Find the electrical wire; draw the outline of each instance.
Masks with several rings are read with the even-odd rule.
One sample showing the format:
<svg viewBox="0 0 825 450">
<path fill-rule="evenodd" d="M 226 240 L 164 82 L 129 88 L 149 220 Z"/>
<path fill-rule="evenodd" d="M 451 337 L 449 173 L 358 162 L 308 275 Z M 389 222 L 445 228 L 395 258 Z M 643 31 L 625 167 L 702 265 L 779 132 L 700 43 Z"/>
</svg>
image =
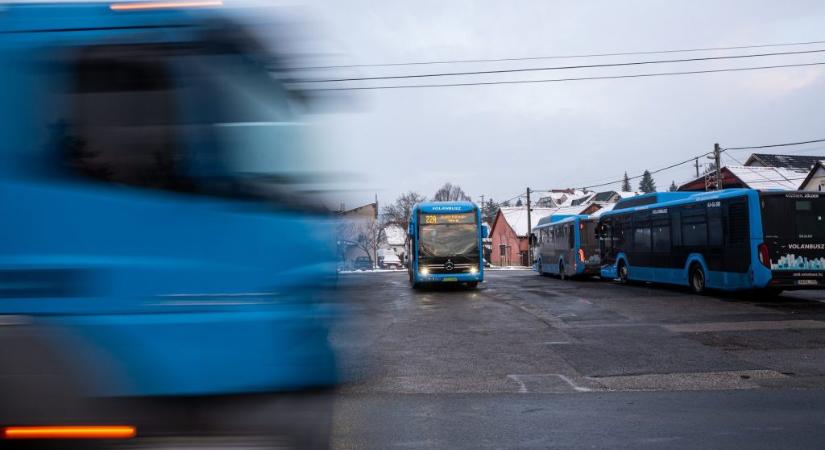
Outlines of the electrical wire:
<svg viewBox="0 0 825 450">
<path fill-rule="evenodd" d="M 616 67 L 621 67 L 645 65 L 708 61 L 753 58 L 821 53 L 825 51 L 825 49 L 810 50 L 737 55 L 660 60 L 652 60 L 611 63 L 575 65 L 546 67 L 489 70 L 419 74 L 395 75 L 325 79 L 303 80 L 304 83 L 320 83 L 365 81 L 411 79 L 451 76 L 469 76 L 546 71 Z"/>
<path fill-rule="evenodd" d="M 805 144 L 814 143 L 825 142 L 825 139 L 816 139 L 814 140 L 785 143 L 754 146 L 730 147 L 725 148 L 724 150 L 744 150 L 759 149 L 780 147 L 801 145 Z"/>
<path fill-rule="evenodd" d="M 818 66 L 825 65 L 825 61 L 809 63 L 789 64 L 735 68 L 715 69 L 689 71 L 667 72 L 649 73 L 622 75 L 579 77 L 531 80 L 513 80 L 478 82 L 465 82 L 449 83 L 405 85 L 363 86 L 319 88 L 301 88 L 306 91 L 344 91 L 367 90 L 402 89 L 417 88 L 435 88 L 492 85 L 523 84 L 599 80 L 642 78 L 665 76 L 674 76 L 747 71 L 784 68 Z M 293 83 L 300 84 L 304 81 L 294 81 Z"/>
<path fill-rule="evenodd" d="M 479 63 L 487 63 L 544 60 L 557 59 L 570 59 L 600 57 L 646 55 L 715 51 L 736 50 L 760 48 L 824 44 L 825 40 L 812 41 L 734 46 L 661 50 L 653 51 L 637 51 L 567 55 L 558 55 L 542 56 L 477 59 L 438 60 L 391 63 L 382 63 L 335 65 L 296 67 L 291 70 L 314 70 L 348 68 L 391 67 L 448 64 Z"/>
</svg>

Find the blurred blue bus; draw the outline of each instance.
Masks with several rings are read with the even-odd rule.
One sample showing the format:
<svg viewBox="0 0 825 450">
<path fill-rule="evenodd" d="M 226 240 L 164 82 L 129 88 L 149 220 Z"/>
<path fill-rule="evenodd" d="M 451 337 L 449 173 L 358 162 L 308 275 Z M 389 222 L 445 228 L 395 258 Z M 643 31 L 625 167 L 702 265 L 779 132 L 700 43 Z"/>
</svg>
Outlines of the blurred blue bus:
<svg viewBox="0 0 825 450">
<path fill-rule="evenodd" d="M 101 414 L 87 409 L 89 399 L 196 399 L 326 389 L 338 383 L 335 357 L 327 336 L 336 312 L 330 306 L 335 281 L 333 223 L 300 195 L 300 184 L 314 163 L 301 144 L 304 131 L 298 112 L 302 96 L 288 89 L 272 71 L 280 58 L 224 7 L 185 8 L 187 1 L 167 3 L 77 4 L 29 4 L 0 6 L 0 84 L 4 93 L 0 109 L 0 194 L 0 343 L 4 356 L 0 371 L 0 426 L 131 421 L 139 407 Z M 154 425 L 173 426 L 165 418 L 137 431 L 142 436 Z M 194 7 L 218 2 L 192 2 Z"/>
<path fill-rule="evenodd" d="M 595 232 L 597 222 L 586 215 L 564 216 L 566 217 L 549 216 L 542 218 L 534 228 L 532 233 L 535 238 L 534 252 L 536 260 L 536 270 L 542 275 L 556 275 L 563 279 L 570 277 L 599 275 L 601 266 L 600 261 L 599 247 Z"/>
<path fill-rule="evenodd" d="M 409 278 L 411 286 L 415 288 L 424 283 L 461 283 L 475 288 L 483 279 L 483 253 L 482 243 L 486 230 L 481 224 L 481 216 L 479 208 L 473 202 L 426 202 L 416 205 L 412 211 L 408 231 Z"/>
<path fill-rule="evenodd" d="M 698 294 L 709 288 L 727 290 L 761 289 L 765 292 L 776 294 L 784 290 L 825 288 L 825 195 L 815 192 L 759 191 L 747 189 L 729 189 L 715 192 L 678 192 L 649 194 L 620 201 L 613 210 L 601 215 L 598 227 L 602 264 L 601 276 L 625 282 L 635 280 L 688 286 Z"/>
</svg>

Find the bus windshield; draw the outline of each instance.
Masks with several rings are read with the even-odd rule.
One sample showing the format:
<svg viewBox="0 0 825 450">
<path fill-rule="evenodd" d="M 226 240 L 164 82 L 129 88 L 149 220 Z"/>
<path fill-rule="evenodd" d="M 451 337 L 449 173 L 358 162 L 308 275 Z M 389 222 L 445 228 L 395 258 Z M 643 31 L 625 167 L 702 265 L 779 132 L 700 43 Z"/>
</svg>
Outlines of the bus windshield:
<svg viewBox="0 0 825 450">
<path fill-rule="evenodd" d="M 463 256 L 469 257 L 478 256 L 478 231 L 475 213 L 463 213 L 461 214 L 425 214 L 421 216 L 422 222 L 420 229 L 420 256 L 440 257 Z"/>
</svg>

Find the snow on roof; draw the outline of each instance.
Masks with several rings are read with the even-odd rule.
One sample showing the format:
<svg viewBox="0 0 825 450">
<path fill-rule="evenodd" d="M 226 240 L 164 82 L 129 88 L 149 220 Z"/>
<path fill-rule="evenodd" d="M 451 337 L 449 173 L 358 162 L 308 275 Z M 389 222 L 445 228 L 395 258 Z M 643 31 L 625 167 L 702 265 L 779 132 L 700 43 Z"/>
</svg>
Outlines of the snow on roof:
<svg viewBox="0 0 825 450">
<path fill-rule="evenodd" d="M 642 194 L 643 193 L 639 192 L 619 191 L 615 191 L 622 199 L 637 196 Z"/>
<path fill-rule="evenodd" d="M 591 206 L 592 203 L 586 203 L 586 204 L 571 206 L 566 206 L 554 209 L 550 215 L 553 216 L 578 215 L 581 214 L 586 209 Z"/>
<path fill-rule="evenodd" d="M 406 233 L 404 229 L 397 225 L 388 225 L 384 230 L 386 238 L 388 244 L 396 246 L 405 244 L 406 237 Z"/>
<path fill-rule="evenodd" d="M 501 207 L 500 211 L 504 219 L 513 230 L 519 238 L 528 236 L 527 209 L 526 207 Z M 531 208 L 531 212 L 530 217 L 531 221 L 531 225 L 536 225 L 544 217 L 551 215 L 557 208 Z"/>
<path fill-rule="evenodd" d="M 779 190 L 797 190 L 809 172 L 808 170 L 777 167 L 737 166 L 726 166 L 724 167 L 745 184 L 752 189 L 770 190 L 774 189 Z"/>
<path fill-rule="evenodd" d="M 601 208 L 594 212 L 588 215 L 592 218 L 597 218 L 601 216 L 604 212 L 611 211 L 615 207 L 616 203 L 610 203 L 604 202 L 606 203 L 600 203 L 598 204 L 602 207 Z"/>
</svg>

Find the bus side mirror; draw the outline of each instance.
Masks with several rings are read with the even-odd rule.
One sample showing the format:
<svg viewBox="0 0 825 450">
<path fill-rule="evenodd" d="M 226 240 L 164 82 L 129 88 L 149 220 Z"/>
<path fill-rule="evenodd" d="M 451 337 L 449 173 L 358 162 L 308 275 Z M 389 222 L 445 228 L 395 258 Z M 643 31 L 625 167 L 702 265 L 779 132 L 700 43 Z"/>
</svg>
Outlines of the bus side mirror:
<svg viewBox="0 0 825 450">
<path fill-rule="evenodd" d="M 408 236 L 412 236 L 413 234 L 413 226 L 411 222 L 408 226 L 408 228 L 407 232 Z"/>
<path fill-rule="evenodd" d="M 488 238 L 488 228 L 483 226 L 482 227 L 482 238 Z"/>
</svg>

